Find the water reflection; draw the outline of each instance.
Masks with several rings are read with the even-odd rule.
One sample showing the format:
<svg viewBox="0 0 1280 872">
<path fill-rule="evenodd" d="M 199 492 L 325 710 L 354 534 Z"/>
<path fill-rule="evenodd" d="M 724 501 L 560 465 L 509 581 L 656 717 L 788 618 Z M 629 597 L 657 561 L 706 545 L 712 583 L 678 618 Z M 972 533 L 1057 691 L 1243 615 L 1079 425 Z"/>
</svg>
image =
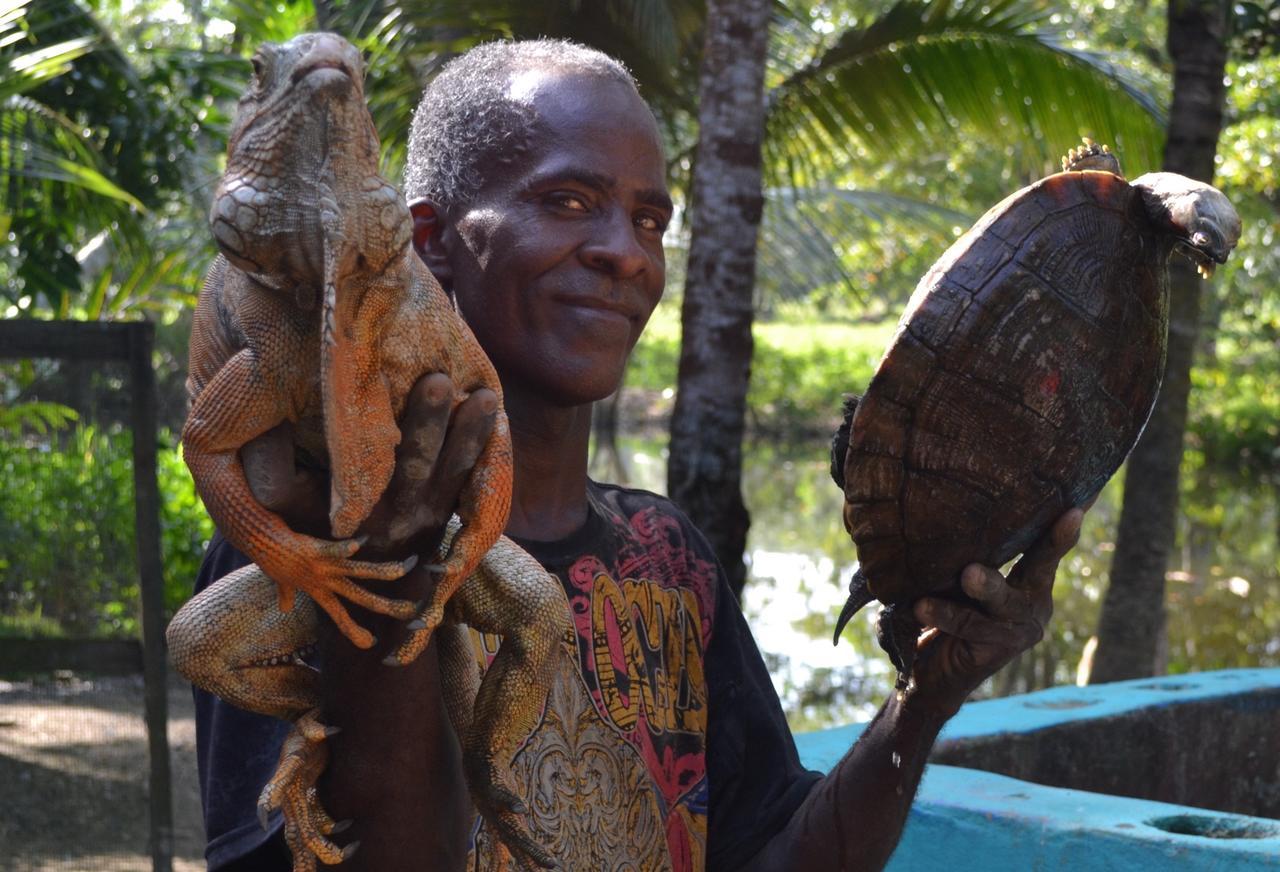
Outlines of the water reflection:
<svg viewBox="0 0 1280 872">
<path fill-rule="evenodd" d="M 841 495 L 828 476 L 826 446 L 820 438 L 798 445 L 756 441 L 747 446 L 743 491 L 752 516 L 748 561 L 750 576 L 742 605 L 770 669 L 793 729 L 810 729 L 869 718 L 892 687 L 892 668 L 873 638 L 874 607 L 854 618 L 837 648 L 830 639 L 857 557 L 840 521 Z M 1167 671 L 1174 673 L 1236 667 L 1280 665 L 1280 513 L 1274 484 L 1230 482 L 1200 476 L 1186 498 L 1179 531 L 1180 548 L 1168 575 Z M 1084 521 L 1080 544 L 1065 560 L 1055 587 L 1055 615 L 1046 640 L 986 683 L 977 695 L 1005 695 L 1074 681 L 1083 651 L 1095 628 L 1111 555 L 1122 487 L 1118 478 L 1107 487 Z M 592 474 L 661 493 L 665 491 L 665 433 L 648 437 L 619 439 L 617 459 L 597 450 L 592 459 Z"/>
</svg>

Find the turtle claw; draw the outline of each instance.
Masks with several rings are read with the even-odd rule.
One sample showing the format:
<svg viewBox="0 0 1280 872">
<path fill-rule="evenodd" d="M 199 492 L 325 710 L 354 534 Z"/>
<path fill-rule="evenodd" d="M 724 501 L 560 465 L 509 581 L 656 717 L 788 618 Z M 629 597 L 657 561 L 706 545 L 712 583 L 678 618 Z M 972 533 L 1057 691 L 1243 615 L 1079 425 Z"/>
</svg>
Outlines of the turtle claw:
<svg viewBox="0 0 1280 872">
<path fill-rule="evenodd" d="M 882 609 L 877 619 L 876 628 L 878 641 L 883 650 L 887 653 L 898 672 L 895 688 L 899 690 L 905 689 L 909 684 L 916 654 L 916 647 L 919 636 L 923 628 L 915 619 L 911 608 L 890 605 Z"/>
<path fill-rule="evenodd" d="M 864 606 L 874 598 L 869 589 L 868 581 L 862 570 L 858 569 L 854 574 L 849 585 L 849 596 L 838 617 L 833 637 L 833 645 L 838 645 L 840 637 L 849 620 Z"/>
<path fill-rule="evenodd" d="M 312 709 L 296 721 L 284 741 L 277 770 L 260 795 L 258 806 L 258 817 L 266 829 L 271 812 L 281 811 L 284 819 L 284 838 L 293 855 L 293 872 L 314 872 L 317 862 L 332 865 L 343 861 L 353 852 L 358 842 L 341 848 L 326 837 L 345 831 L 350 825 L 350 821 L 335 822 L 320 805 L 315 784 L 328 762 L 327 738 L 336 731 L 318 721 L 319 709 Z"/>
</svg>

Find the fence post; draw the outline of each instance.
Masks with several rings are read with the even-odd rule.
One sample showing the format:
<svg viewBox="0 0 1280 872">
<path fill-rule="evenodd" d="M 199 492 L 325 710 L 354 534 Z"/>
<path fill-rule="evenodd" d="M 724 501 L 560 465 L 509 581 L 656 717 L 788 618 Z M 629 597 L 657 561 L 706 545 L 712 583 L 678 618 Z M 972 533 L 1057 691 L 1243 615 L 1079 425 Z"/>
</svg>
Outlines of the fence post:
<svg viewBox="0 0 1280 872">
<path fill-rule="evenodd" d="M 133 460 L 137 560 L 140 583 L 145 700 L 145 715 L 150 763 L 149 793 L 150 843 L 153 872 L 171 872 L 174 853 L 170 761 L 167 737 L 167 684 L 164 635 L 163 575 L 160 542 L 156 439 L 157 435 L 155 382 L 152 359 L 154 328 L 150 322 L 129 323 L 129 359 L 132 404 Z"/>
</svg>

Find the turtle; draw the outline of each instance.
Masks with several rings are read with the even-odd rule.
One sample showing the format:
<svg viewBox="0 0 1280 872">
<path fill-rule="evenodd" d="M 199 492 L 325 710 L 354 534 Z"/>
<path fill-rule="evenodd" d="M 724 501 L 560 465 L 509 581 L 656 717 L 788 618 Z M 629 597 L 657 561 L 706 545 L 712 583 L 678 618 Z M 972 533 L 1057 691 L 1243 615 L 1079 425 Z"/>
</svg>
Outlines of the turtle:
<svg viewBox="0 0 1280 872">
<path fill-rule="evenodd" d="M 1240 220 L 1224 194 L 1209 185 L 1169 172 L 1150 173 L 1128 182 L 1110 148 L 1087 139 L 1062 159 L 1063 170 L 1021 189 L 994 206 L 946 251 L 921 279 L 864 394 L 846 398 L 842 423 L 833 440 L 831 474 L 844 493 L 843 519 L 860 559 L 833 636 L 836 644 L 850 617 L 874 598 L 885 604 L 876 627 L 879 641 L 898 670 L 898 688 L 908 686 L 920 627 L 912 615 L 911 602 L 926 595 L 963 599 L 958 576 L 972 562 L 1000 567 L 1025 550 L 1065 511 L 1087 504 L 1124 462 L 1150 416 L 1163 375 L 1168 329 L 1168 262 L 1174 250 L 1190 258 L 1207 279 L 1240 239 Z"/>
</svg>

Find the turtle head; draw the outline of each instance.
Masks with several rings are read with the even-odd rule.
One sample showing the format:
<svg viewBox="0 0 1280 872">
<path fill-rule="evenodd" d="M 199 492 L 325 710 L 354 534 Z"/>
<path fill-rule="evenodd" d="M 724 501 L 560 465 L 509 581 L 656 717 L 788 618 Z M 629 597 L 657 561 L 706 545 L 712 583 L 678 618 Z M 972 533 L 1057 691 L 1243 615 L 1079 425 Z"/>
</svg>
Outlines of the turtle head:
<svg viewBox="0 0 1280 872">
<path fill-rule="evenodd" d="M 1217 264 L 1225 263 L 1228 256 L 1239 240 L 1241 229 L 1240 218 L 1226 197 L 1214 187 L 1174 173 L 1158 172 L 1144 175 L 1133 181 L 1132 186 L 1140 191 L 1149 216 L 1156 225 L 1175 236 L 1175 249 L 1193 261 L 1202 277 L 1211 277 Z"/>
</svg>

